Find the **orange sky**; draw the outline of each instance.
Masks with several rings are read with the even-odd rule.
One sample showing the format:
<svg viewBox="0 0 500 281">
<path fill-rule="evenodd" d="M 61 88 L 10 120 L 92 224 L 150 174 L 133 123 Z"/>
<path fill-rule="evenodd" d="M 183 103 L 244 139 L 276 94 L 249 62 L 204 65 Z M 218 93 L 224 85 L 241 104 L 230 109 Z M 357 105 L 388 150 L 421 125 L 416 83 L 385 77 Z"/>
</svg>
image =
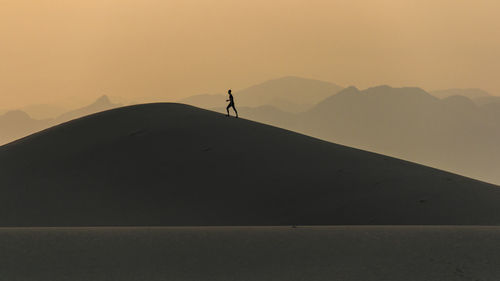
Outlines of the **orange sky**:
<svg viewBox="0 0 500 281">
<path fill-rule="evenodd" d="M 334 82 L 343 86 L 354 85 L 362 88 L 380 84 L 420 86 L 428 90 L 455 87 L 479 87 L 496 94 L 500 94 L 500 24 L 500 0 L 229 0 L 0 0 L 0 109 L 36 103 L 54 103 L 87 102 L 104 93 L 133 100 L 142 97 L 174 99 L 193 94 L 208 92 L 223 92 L 229 87 L 236 89 L 269 79 L 287 75 L 294 75 Z"/>
</svg>

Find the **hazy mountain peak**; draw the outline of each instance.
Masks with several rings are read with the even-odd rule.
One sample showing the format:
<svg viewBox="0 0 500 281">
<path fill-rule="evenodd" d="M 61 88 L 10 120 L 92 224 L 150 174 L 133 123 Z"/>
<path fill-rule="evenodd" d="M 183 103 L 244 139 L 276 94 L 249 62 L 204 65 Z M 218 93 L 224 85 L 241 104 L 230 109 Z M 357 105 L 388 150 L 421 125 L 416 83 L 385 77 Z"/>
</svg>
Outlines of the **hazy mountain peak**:
<svg viewBox="0 0 500 281">
<path fill-rule="evenodd" d="M 363 92 L 373 92 L 392 91 L 411 92 L 417 92 L 429 94 L 426 91 L 421 88 L 417 87 L 394 87 L 387 85 L 378 85 L 380 86 L 376 86 L 365 89 Z"/>
<path fill-rule="evenodd" d="M 32 118 L 25 112 L 21 110 L 12 110 L 0 116 L 0 145 L 4 144 L 27 135 L 38 130 L 42 129 L 43 125 L 43 121 L 39 121 Z"/>
<path fill-rule="evenodd" d="M 7 120 L 27 120 L 32 119 L 26 112 L 19 110 L 13 110 L 6 112 L 2 117 Z"/>
<path fill-rule="evenodd" d="M 107 95 L 103 95 L 97 99 L 94 103 L 94 104 L 105 105 L 111 105 L 113 104 Z"/>
<path fill-rule="evenodd" d="M 322 101 L 312 108 L 311 109 L 310 111 L 317 111 L 330 110 L 332 105 L 343 103 L 350 100 L 356 99 L 360 97 L 361 91 L 357 88 L 353 86 L 348 87 L 329 97 L 328 97 Z"/>
<path fill-rule="evenodd" d="M 311 111 L 320 112 L 328 112 L 335 108 L 335 110 L 342 111 L 347 108 L 356 107 L 358 108 L 367 107 L 362 111 L 367 112 L 376 108 L 382 108 L 386 106 L 389 108 L 399 108 L 403 107 L 407 108 L 411 108 L 418 104 L 432 105 L 439 100 L 426 92 L 423 89 L 415 87 L 410 87 L 396 88 L 386 85 L 379 85 L 381 86 L 372 87 L 361 91 L 352 86 L 340 91 L 339 93 L 324 100 L 315 106 Z M 373 114 L 379 114 L 374 112 L 373 112 Z"/>
<path fill-rule="evenodd" d="M 342 97 L 355 96 L 359 95 L 361 92 L 359 89 L 354 86 L 350 86 L 342 90 L 336 94 L 329 97 L 324 100 L 323 102 L 328 100 L 331 99 Z"/>
<path fill-rule="evenodd" d="M 470 98 L 463 96 L 458 95 L 454 95 L 443 99 L 443 103 L 447 105 L 452 107 L 461 109 L 468 108 L 472 108 L 476 107 L 476 105 Z"/>
<path fill-rule="evenodd" d="M 420 88 L 416 87 L 402 87 L 398 88 L 385 85 L 373 87 L 362 91 L 363 94 L 380 97 L 391 98 L 396 98 L 411 97 L 412 99 L 423 100 L 437 100 L 437 98 L 431 95 L 424 90 Z"/>
<path fill-rule="evenodd" d="M 102 111 L 120 106 L 120 104 L 115 104 L 111 102 L 107 95 L 102 95 L 104 96 L 99 97 L 95 102 L 87 106 L 71 111 L 65 113 L 61 115 L 57 118 L 57 122 L 59 123 L 87 115 L 101 111 Z"/>
<path fill-rule="evenodd" d="M 472 99 L 484 97 L 490 97 L 491 95 L 487 92 L 481 89 L 477 88 L 469 88 L 465 89 L 453 88 L 454 89 L 449 89 L 432 91 L 431 94 L 439 98 L 443 99 L 452 96 L 463 96 Z"/>
<path fill-rule="evenodd" d="M 356 94 L 360 93 L 359 89 L 354 86 L 350 86 L 346 88 L 339 92 L 337 95 L 344 94 Z"/>
<path fill-rule="evenodd" d="M 343 88 L 330 82 L 291 76 L 285 76 L 283 77 L 266 81 L 241 90 L 234 89 L 233 93 L 236 101 L 236 106 L 251 107 L 257 107 L 265 105 L 270 105 L 283 111 L 296 113 L 305 111 L 324 99 L 337 93 Z M 180 101 L 183 102 L 205 108 L 210 108 L 224 106 L 225 93 L 220 95 L 198 95 L 189 97 Z"/>
<path fill-rule="evenodd" d="M 388 85 L 377 85 L 379 86 L 370 87 L 364 90 L 365 91 L 379 91 L 390 90 L 394 89 L 394 88 Z"/>
</svg>

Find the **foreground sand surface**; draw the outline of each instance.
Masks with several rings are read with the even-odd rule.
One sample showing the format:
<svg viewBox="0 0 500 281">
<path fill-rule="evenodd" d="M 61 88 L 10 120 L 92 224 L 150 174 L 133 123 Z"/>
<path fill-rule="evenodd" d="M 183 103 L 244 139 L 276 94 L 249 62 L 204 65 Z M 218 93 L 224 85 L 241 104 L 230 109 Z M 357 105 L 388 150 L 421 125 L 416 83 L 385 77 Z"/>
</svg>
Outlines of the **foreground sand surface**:
<svg viewBox="0 0 500 281">
<path fill-rule="evenodd" d="M 36 280 L 45 281 L 74 280 L 135 280 L 260 280 L 341 280 L 345 281 L 356 280 L 420 280 L 424 281 L 461 280 L 500 280 L 500 227 L 438 227 L 403 227 L 366 226 L 304 227 L 215 227 L 163 228 L 0 228 L 0 280 Z"/>
</svg>

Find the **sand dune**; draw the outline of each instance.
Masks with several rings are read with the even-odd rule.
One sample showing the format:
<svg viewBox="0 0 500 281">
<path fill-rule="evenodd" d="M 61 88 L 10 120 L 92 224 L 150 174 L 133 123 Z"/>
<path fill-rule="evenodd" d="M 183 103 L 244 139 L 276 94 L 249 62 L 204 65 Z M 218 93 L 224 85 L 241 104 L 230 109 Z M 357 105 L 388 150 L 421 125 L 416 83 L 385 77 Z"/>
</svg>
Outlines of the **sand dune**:
<svg viewBox="0 0 500 281">
<path fill-rule="evenodd" d="M 148 104 L 120 108 L 95 114 L 60 125 L 0 147 L 0 226 L 57 226 L 216 225 L 325 225 L 368 224 L 391 225 L 412 224 L 469 225 L 496 225 L 500 223 L 500 189 L 496 186 L 407 162 L 330 143 L 288 131 L 242 119 L 229 118 L 217 113 L 180 104 Z"/>
<path fill-rule="evenodd" d="M 406 160 L 441 169 L 495 184 L 500 184 L 500 156 L 498 148 L 500 141 L 500 104 L 495 96 L 481 96 L 481 90 L 471 89 L 445 91 L 442 100 L 417 87 L 393 88 L 389 86 L 379 86 L 360 91 L 354 87 L 349 87 L 336 94 L 332 94 L 305 112 L 293 113 L 280 110 L 273 106 L 246 107 L 236 95 L 236 105 L 241 115 L 248 119 L 298 132 L 325 140 Z M 216 106 L 215 102 L 209 103 L 199 98 L 195 104 L 193 100 L 187 100 L 186 103 L 224 113 L 226 109 L 222 105 Z M 304 88 L 297 87 L 304 97 L 311 92 Z M 282 80 L 283 84 L 291 88 L 293 84 L 286 84 L 287 80 Z M 471 99 L 466 96 L 473 97 L 474 93 L 478 98 Z"/>
</svg>

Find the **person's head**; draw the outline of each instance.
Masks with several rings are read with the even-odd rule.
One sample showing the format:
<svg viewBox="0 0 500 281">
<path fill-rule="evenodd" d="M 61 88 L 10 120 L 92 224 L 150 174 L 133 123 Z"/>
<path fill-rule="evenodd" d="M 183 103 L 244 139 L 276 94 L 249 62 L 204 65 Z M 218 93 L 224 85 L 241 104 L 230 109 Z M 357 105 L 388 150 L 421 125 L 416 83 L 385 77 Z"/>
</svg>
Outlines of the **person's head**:
<svg viewBox="0 0 500 281">
<path fill-rule="evenodd" d="M 228 91 L 228 94 L 231 94 L 232 90 L 230 88 Z"/>
</svg>

